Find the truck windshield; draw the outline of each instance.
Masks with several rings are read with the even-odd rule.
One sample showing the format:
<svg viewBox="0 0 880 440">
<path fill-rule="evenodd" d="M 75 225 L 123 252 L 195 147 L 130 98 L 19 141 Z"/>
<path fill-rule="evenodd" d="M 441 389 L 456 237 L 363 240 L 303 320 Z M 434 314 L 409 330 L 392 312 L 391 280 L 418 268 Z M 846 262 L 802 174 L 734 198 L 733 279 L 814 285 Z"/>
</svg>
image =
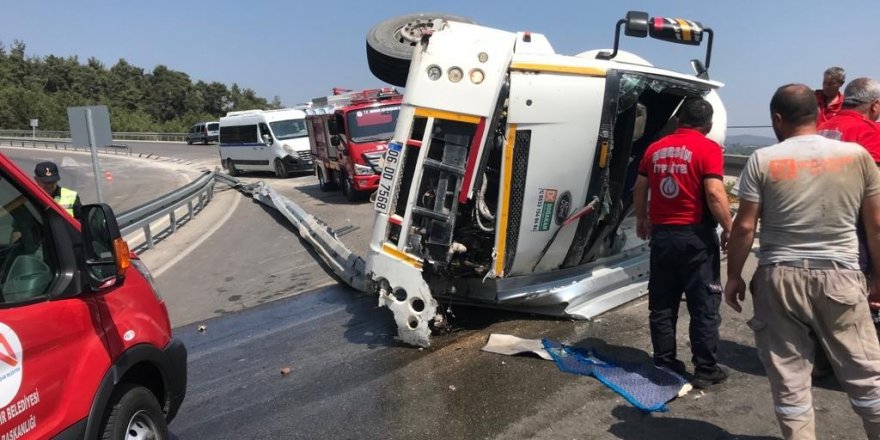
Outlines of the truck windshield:
<svg viewBox="0 0 880 440">
<path fill-rule="evenodd" d="M 207 126 L 207 130 L 210 131 L 215 131 L 219 130 L 219 123 L 209 123 Z"/>
<path fill-rule="evenodd" d="M 349 130 L 350 139 L 354 142 L 365 142 L 391 139 L 395 130 L 396 122 L 400 109 L 400 105 L 389 105 L 385 106 L 351 111 L 347 114 L 347 123 Z"/>
<path fill-rule="evenodd" d="M 276 139 L 281 140 L 303 137 L 309 136 L 304 119 L 294 119 L 292 120 L 285 120 L 270 122 L 269 124 Z"/>
</svg>

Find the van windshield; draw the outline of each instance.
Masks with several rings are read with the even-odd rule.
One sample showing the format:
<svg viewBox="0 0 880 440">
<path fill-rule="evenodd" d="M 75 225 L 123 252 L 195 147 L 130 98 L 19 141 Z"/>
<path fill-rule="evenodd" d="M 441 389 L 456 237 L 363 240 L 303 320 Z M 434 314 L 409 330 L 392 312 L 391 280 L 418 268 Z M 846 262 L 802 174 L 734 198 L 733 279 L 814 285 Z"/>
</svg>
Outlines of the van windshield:
<svg viewBox="0 0 880 440">
<path fill-rule="evenodd" d="M 269 124 L 276 139 L 281 140 L 304 137 L 308 136 L 306 125 L 304 119 L 295 119 L 291 120 L 286 120 L 271 122 Z"/>
<path fill-rule="evenodd" d="M 395 130 L 396 122 L 400 109 L 400 105 L 388 105 L 386 106 L 350 111 L 347 116 L 349 132 L 352 142 L 366 142 L 391 139 Z"/>
</svg>

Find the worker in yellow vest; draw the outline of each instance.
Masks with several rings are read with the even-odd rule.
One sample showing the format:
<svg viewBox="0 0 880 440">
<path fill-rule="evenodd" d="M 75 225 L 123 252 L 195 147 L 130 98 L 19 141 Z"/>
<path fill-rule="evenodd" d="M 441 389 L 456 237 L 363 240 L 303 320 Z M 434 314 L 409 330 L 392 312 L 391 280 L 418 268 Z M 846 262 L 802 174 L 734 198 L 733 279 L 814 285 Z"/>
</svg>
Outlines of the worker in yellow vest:
<svg viewBox="0 0 880 440">
<path fill-rule="evenodd" d="M 48 161 L 37 163 L 34 173 L 34 178 L 37 184 L 52 197 L 60 205 L 70 214 L 78 219 L 82 208 L 82 204 L 76 191 L 65 188 L 57 184 L 60 179 L 58 167 L 54 162 Z"/>
</svg>

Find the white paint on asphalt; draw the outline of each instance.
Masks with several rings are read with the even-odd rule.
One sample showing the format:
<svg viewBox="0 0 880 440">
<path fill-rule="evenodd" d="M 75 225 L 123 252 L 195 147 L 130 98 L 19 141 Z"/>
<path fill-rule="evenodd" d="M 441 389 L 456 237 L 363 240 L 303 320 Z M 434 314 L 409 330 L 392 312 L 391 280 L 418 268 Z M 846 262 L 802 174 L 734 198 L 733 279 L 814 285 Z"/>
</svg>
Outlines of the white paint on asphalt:
<svg viewBox="0 0 880 440">
<path fill-rule="evenodd" d="M 209 238 L 229 220 L 236 210 L 238 205 L 242 198 L 241 194 L 236 191 L 234 195 L 235 199 L 231 207 L 227 211 L 220 221 L 216 223 L 197 240 L 180 252 L 173 258 L 167 262 L 162 266 L 153 272 L 153 276 L 156 277 L 160 276 L 163 272 L 172 267 L 192 252 Z"/>
</svg>

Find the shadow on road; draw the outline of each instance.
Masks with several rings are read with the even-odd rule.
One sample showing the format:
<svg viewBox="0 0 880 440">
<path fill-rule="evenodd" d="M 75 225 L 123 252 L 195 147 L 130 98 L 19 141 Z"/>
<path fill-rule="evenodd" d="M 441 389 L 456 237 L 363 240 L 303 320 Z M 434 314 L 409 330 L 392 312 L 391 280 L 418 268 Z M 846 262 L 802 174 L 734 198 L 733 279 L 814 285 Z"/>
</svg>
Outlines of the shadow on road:
<svg viewBox="0 0 880 440">
<path fill-rule="evenodd" d="M 370 202 L 369 195 L 365 193 L 360 195 L 357 201 L 349 201 L 345 195 L 340 190 L 322 191 L 317 183 L 310 185 L 298 186 L 296 189 L 305 194 L 315 199 L 321 203 L 335 205 L 357 205 Z"/>
<path fill-rule="evenodd" d="M 734 434 L 708 422 L 683 418 L 657 417 L 628 406 L 619 406 L 612 410 L 612 415 L 620 420 L 609 427 L 608 432 L 621 439 L 630 440 L 641 440 L 645 439 L 660 440 L 687 440 L 691 439 L 698 440 L 710 439 L 717 440 L 729 439 L 734 440 L 777 440 L 779 437 L 742 435 Z"/>
</svg>

